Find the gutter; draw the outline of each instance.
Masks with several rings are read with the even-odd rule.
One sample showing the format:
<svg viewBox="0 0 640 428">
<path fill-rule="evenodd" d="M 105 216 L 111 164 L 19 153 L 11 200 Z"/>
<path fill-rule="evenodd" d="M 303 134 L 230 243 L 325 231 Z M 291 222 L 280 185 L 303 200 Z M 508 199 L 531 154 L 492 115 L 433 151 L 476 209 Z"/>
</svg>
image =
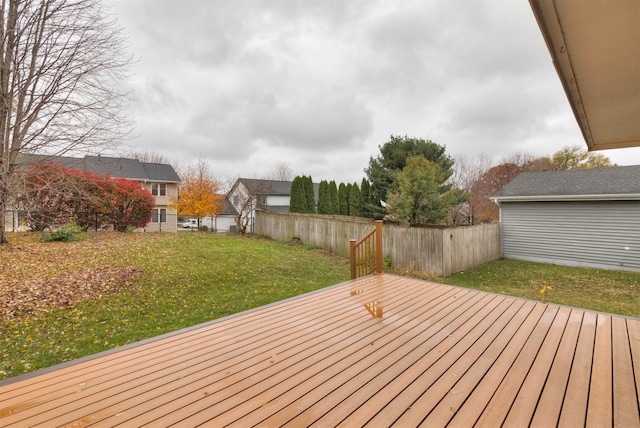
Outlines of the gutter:
<svg viewBox="0 0 640 428">
<path fill-rule="evenodd" d="M 640 194 L 597 194 L 593 195 L 536 195 L 516 196 L 496 197 L 490 198 L 494 203 L 499 204 L 503 202 L 534 202 L 557 201 L 592 201 L 635 200 L 640 201 Z"/>
</svg>

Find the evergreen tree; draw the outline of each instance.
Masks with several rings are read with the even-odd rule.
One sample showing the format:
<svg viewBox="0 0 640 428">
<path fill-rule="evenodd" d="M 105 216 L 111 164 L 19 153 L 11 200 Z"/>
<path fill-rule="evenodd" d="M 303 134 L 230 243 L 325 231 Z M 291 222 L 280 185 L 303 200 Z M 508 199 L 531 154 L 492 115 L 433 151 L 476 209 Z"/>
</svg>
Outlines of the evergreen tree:
<svg viewBox="0 0 640 428">
<path fill-rule="evenodd" d="M 329 184 L 326 180 L 322 180 L 319 185 L 318 194 L 318 203 L 317 212 L 320 214 L 332 214 L 333 205 L 331 199 Z"/>
<path fill-rule="evenodd" d="M 383 207 L 381 201 L 374 195 L 371 190 L 370 196 L 370 200 L 367 206 L 369 213 L 369 217 L 376 220 L 380 220 L 385 218 L 387 211 L 385 207 Z"/>
<path fill-rule="evenodd" d="M 311 176 L 303 176 L 304 191 L 304 195 L 306 199 L 306 211 L 304 212 L 311 213 L 315 213 L 316 211 L 315 194 L 313 182 Z"/>
<path fill-rule="evenodd" d="M 361 185 L 361 194 L 363 206 L 363 216 L 369 218 L 379 220 L 384 218 L 387 212 L 385 208 L 382 205 L 379 199 L 375 195 L 368 180 L 364 178 Z"/>
<path fill-rule="evenodd" d="M 347 183 L 346 186 L 345 194 L 346 202 L 346 213 L 343 215 L 351 215 L 350 208 L 350 198 L 352 185 L 351 183 Z"/>
<path fill-rule="evenodd" d="M 362 216 L 363 207 L 361 193 L 357 183 L 353 183 L 351 186 L 349 196 L 349 215 L 354 216 Z"/>
<path fill-rule="evenodd" d="M 296 176 L 293 181 L 291 186 L 290 195 L 290 201 L 289 212 L 303 213 L 307 211 L 305 194 L 304 189 L 303 178 L 299 176 Z"/>
<path fill-rule="evenodd" d="M 331 210 L 330 214 L 340 214 L 340 201 L 338 201 L 338 186 L 336 186 L 336 184 L 335 180 L 331 180 L 329 183 L 329 190 L 331 201 Z"/>
<path fill-rule="evenodd" d="M 364 217 L 371 218 L 370 211 L 371 213 L 370 204 L 370 185 L 367 179 L 363 178 L 360 186 L 360 190 L 362 205 L 362 210 L 361 215 Z"/>
<path fill-rule="evenodd" d="M 411 225 L 440 224 L 446 219 L 450 206 L 449 196 L 439 193 L 439 185 L 440 167 L 422 156 L 415 156 L 407 159 L 407 165 L 398 175 L 398 191 L 390 195 L 387 207 L 391 215 L 401 221 L 408 221 Z"/>
<path fill-rule="evenodd" d="M 348 215 L 348 191 L 347 187 L 344 183 L 340 183 L 338 190 L 338 209 L 339 207 L 338 215 Z"/>
<path fill-rule="evenodd" d="M 444 183 L 453 173 L 454 160 L 446 153 L 446 147 L 429 140 L 405 136 L 404 137 L 391 135 L 390 140 L 380 147 L 380 155 L 376 158 L 370 157 L 369 167 L 364 169 L 371 184 L 371 190 L 379 200 L 386 201 L 389 194 L 397 192 L 398 188 L 397 174 L 403 170 L 406 165 L 408 158 L 420 155 L 439 166 L 439 173 L 437 177 L 439 192 L 443 194 L 450 190 L 451 186 Z"/>
</svg>

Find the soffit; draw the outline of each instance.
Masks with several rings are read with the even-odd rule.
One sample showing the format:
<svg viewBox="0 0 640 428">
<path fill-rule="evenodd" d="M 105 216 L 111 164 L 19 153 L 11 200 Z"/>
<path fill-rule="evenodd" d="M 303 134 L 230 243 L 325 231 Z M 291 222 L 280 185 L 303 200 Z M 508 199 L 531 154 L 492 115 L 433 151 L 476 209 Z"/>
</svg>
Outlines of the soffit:
<svg viewBox="0 0 640 428">
<path fill-rule="evenodd" d="M 589 150 L 598 150 L 640 146 L 640 0 L 529 0 L 535 15 Z"/>
</svg>

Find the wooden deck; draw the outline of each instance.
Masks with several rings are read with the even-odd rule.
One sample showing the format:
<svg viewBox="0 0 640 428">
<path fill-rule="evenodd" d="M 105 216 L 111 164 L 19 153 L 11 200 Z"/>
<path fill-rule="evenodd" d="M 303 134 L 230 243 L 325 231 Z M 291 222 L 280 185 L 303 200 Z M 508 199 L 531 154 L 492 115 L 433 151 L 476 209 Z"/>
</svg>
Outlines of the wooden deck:
<svg viewBox="0 0 640 428">
<path fill-rule="evenodd" d="M 363 278 L 145 342 L 0 384 L 0 426 L 181 426 L 346 426 L 483 426 L 601 426 L 640 427 L 640 320 L 546 304 L 389 275 L 377 275 Z"/>
</svg>

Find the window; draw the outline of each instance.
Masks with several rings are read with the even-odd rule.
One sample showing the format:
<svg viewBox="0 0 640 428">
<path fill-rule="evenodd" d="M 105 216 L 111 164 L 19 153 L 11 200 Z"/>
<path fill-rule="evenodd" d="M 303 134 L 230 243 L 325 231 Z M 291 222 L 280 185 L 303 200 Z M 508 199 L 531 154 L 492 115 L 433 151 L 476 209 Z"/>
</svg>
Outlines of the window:
<svg viewBox="0 0 640 428">
<path fill-rule="evenodd" d="M 151 192 L 153 196 L 166 196 L 166 183 L 152 183 L 151 188 Z"/>
<path fill-rule="evenodd" d="M 166 223 L 166 209 L 154 209 L 152 212 L 152 223 L 158 223 L 158 222 L 162 223 Z"/>
</svg>

